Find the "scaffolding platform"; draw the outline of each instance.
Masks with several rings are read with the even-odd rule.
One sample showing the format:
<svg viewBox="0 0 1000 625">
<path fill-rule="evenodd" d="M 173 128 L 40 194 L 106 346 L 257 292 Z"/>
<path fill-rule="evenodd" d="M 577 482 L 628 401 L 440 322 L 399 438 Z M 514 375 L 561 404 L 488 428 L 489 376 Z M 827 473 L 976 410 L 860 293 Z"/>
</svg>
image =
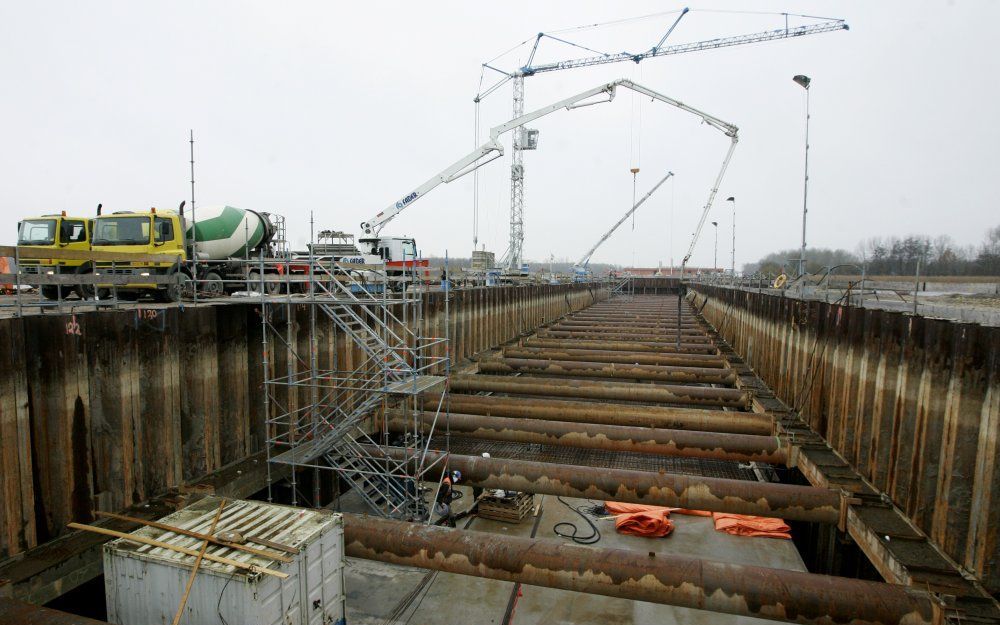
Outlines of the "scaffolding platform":
<svg viewBox="0 0 1000 625">
<path fill-rule="evenodd" d="M 434 388 L 445 383 L 447 379 L 445 376 L 427 375 L 419 375 L 412 379 L 406 379 L 394 382 L 385 387 L 385 392 L 390 394 L 403 395 L 417 395 Z"/>
</svg>

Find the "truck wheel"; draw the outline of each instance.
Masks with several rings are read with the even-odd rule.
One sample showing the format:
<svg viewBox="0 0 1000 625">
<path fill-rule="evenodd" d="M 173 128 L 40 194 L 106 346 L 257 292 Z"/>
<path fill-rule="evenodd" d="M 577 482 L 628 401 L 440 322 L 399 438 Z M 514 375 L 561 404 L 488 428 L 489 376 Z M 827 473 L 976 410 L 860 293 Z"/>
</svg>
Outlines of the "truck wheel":
<svg viewBox="0 0 1000 625">
<path fill-rule="evenodd" d="M 266 294 L 271 295 L 279 295 L 284 291 L 284 286 L 282 282 L 278 281 L 269 281 L 265 283 L 265 290 Z M 273 274 L 273 273 L 268 276 L 274 278 L 279 277 L 278 274 Z"/>
<path fill-rule="evenodd" d="M 224 284 L 220 275 L 217 272 L 211 271 L 206 274 L 201 286 L 201 291 L 206 295 L 210 297 L 215 297 L 224 295 Z"/>
<path fill-rule="evenodd" d="M 261 291 L 261 275 L 259 271 L 249 271 L 247 280 L 246 291 L 256 293 Z"/>
<path fill-rule="evenodd" d="M 180 301 L 187 287 L 188 276 L 182 272 L 176 271 L 168 275 L 176 281 L 167 284 L 164 288 L 157 290 L 155 296 L 156 301 L 164 303 L 176 303 Z"/>
<path fill-rule="evenodd" d="M 92 299 L 94 298 L 95 289 L 95 285 L 91 284 L 78 284 L 74 289 L 81 300 Z M 80 276 L 93 276 L 93 270 L 89 268 L 79 273 Z"/>
</svg>

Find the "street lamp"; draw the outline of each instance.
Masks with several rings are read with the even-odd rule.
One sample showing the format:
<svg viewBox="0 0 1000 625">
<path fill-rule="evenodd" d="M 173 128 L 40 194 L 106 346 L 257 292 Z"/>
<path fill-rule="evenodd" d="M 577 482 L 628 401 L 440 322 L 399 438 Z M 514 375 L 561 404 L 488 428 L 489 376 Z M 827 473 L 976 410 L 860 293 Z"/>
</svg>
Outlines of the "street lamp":
<svg viewBox="0 0 1000 625">
<path fill-rule="evenodd" d="M 808 181 L 808 163 L 809 141 L 809 122 L 810 118 L 809 105 L 809 88 L 812 80 L 807 76 L 803 75 L 797 75 L 793 77 L 793 81 L 805 89 L 806 95 L 806 124 L 805 147 L 804 180 L 802 237 L 801 248 L 799 263 L 799 276 L 803 275 L 805 266 L 806 234 L 807 201 Z"/>
<path fill-rule="evenodd" d="M 717 227 L 719 222 L 713 221 L 711 223 L 715 229 L 714 230 L 715 235 L 714 258 L 713 269 L 716 270 L 718 269 L 717 261 L 718 239 L 718 231 Z"/>
<path fill-rule="evenodd" d="M 735 277 L 735 253 L 736 231 L 735 227 L 736 207 L 735 196 L 731 196 L 725 201 L 732 202 L 732 245 L 731 268 L 731 272 Z"/>
</svg>

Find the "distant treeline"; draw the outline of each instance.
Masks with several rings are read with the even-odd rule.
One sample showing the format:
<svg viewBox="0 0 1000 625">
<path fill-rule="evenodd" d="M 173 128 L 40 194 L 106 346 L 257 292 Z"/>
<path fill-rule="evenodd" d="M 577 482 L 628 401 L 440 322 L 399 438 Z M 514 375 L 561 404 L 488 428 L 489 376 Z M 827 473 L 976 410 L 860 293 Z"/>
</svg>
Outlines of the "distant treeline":
<svg viewBox="0 0 1000 625">
<path fill-rule="evenodd" d="M 860 273 L 864 264 L 869 275 L 890 275 L 911 276 L 915 274 L 918 261 L 922 275 L 989 276 L 1000 275 L 1000 225 L 988 230 L 979 246 L 959 246 L 947 235 L 932 237 L 924 235 L 912 235 L 904 237 L 871 238 L 859 244 L 856 253 L 841 249 L 807 248 L 806 271 L 814 274 L 835 265 L 849 265 L 836 270 L 840 274 Z M 744 272 L 762 271 L 766 273 L 777 274 L 784 270 L 794 274 L 801 251 L 797 248 L 770 253 L 756 263 L 744 265 Z"/>
</svg>

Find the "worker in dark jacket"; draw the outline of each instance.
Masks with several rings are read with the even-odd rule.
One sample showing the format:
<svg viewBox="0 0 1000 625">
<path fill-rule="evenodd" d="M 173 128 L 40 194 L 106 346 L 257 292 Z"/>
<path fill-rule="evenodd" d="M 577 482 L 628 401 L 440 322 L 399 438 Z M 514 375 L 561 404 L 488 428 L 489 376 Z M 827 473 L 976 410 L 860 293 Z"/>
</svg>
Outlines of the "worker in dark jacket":
<svg viewBox="0 0 1000 625">
<path fill-rule="evenodd" d="M 461 472 L 456 470 L 445 476 L 439 489 L 436 502 L 436 509 L 440 516 L 439 524 L 446 524 L 451 527 L 455 527 L 455 522 L 452 513 L 450 504 L 454 497 L 453 487 L 461 478 Z"/>
</svg>

